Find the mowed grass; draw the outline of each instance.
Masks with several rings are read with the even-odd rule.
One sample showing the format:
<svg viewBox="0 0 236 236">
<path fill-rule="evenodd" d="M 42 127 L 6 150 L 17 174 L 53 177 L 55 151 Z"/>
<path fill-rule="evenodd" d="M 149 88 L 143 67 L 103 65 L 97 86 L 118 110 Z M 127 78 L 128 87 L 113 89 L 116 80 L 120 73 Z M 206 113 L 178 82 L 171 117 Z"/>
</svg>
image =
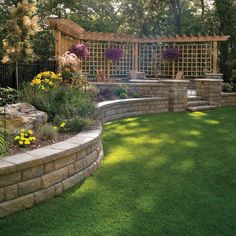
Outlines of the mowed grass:
<svg viewBox="0 0 236 236">
<path fill-rule="evenodd" d="M 104 126 L 103 139 L 105 150 L 105 158 L 100 169 L 94 175 L 57 198 L 39 205 L 31 209 L 15 214 L 0 221 L 0 236 L 21 235 L 79 236 L 130 235 L 140 236 L 165 235 L 208 235 L 236 235 L 236 108 L 223 108 L 214 111 L 190 113 L 172 113 L 131 118 L 108 123 Z"/>
</svg>

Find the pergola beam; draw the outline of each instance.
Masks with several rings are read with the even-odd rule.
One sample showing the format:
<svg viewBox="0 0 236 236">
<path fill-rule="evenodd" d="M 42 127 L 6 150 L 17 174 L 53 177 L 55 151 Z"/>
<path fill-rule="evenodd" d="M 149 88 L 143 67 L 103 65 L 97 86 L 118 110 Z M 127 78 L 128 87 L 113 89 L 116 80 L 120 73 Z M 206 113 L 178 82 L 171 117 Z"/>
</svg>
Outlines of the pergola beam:
<svg viewBox="0 0 236 236">
<path fill-rule="evenodd" d="M 189 36 L 185 35 L 177 35 L 173 37 L 163 37 L 143 38 L 139 38 L 132 35 L 128 35 L 112 33 L 96 32 L 91 32 L 87 31 L 75 23 L 67 19 L 53 19 L 49 18 L 45 21 L 49 26 L 55 30 L 59 31 L 63 34 L 68 35 L 74 38 L 81 40 L 85 40 L 108 41 L 120 42 L 141 43 L 180 43 L 187 42 L 185 43 L 192 42 L 200 42 L 227 41 L 231 36 L 204 36 L 196 35 L 198 36 L 192 35 Z"/>
</svg>

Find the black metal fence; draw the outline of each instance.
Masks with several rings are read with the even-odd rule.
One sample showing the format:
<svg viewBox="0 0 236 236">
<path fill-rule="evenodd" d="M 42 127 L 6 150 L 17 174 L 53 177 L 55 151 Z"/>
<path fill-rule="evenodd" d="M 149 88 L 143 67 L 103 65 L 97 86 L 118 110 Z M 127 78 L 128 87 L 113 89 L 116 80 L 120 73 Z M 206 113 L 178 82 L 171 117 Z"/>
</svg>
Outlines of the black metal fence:
<svg viewBox="0 0 236 236">
<path fill-rule="evenodd" d="M 56 61 L 52 60 L 46 61 L 41 61 L 39 60 L 32 63 L 18 63 L 17 65 L 18 69 L 16 71 L 16 64 L 4 64 L 0 63 L 0 87 L 8 87 L 17 88 L 17 73 L 18 75 L 18 81 L 19 89 L 24 83 L 29 82 L 39 73 L 45 71 L 51 71 L 56 72 L 57 70 L 57 65 Z"/>
</svg>

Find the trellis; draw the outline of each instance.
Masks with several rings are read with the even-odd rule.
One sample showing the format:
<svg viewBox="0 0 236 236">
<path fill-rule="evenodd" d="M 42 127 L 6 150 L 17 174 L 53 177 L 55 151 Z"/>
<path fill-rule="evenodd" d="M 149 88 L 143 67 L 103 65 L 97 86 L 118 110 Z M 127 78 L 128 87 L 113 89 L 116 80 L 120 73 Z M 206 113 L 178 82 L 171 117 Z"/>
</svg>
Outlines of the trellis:
<svg viewBox="0 0 236 236">
<path fill-rule="evenodd" d="M 217 73 L 218 46 L 218 42 L 225 41 L 231 36 L 196 36 L 176 35 L 175 37 L 153 38 L 138 38 L 134 36 L 113 33 L 91 32 L 85 30 L 70 20 L 64 19 L 47 19 L 47 23 L 55 30 L 56 43 L 55 44 L 55 56 L 57 57 L 65 53 L 72 44 L 76 42 L 85 44 L 89 49 L 90 53 L 90 57 L 86 60 L 82 62 L 82 71 L 91 76 L 95 75 L 96 71 L 100 70 L 106 72 L 108 77 L 112 77 L 127 76 L 130 70 L 138 70 L 145 73 L 148 77 L 173 78 L 178 71 L 183 71 L 185 78 L 205 77 L 206 73 Z M 105 49 L 112 47 L 118 47 L 123 49 L 124 54 L 120 62 L 112 63 L 105 58 Z M 178 48 L 182 55 L 180 59 L 175 61 L 167 61 L 162 59 L 162 52 L 169 46 Z"/>
</svg>

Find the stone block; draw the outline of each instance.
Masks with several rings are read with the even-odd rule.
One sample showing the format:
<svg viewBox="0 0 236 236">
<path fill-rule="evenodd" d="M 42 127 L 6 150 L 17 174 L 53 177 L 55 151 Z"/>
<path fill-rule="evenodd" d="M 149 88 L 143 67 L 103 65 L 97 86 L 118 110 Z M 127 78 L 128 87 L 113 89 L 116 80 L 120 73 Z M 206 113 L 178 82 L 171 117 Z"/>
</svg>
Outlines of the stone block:
<svg viewBox="0 0 236 236">
<path fill-rule="evenodd" d="M 77 173 L 82 170 L 86 168 L 87 166 L 86 158 L 82 158 L 84 159 L 79 160 L 74 163 L 75 173 Z"/>
<path fill-rule="evenodd" d="M 68 178 L 62 182 L 63 184 L 63 186 L 64 190 L 65 190 L 73 186 L 78 183 L 84 179 L 84 176 L 82 172 L 80 172 L 76 174 L 71 177 Z"/>
<path fill-rule="evenodd" d="M 2 187 L 14 184 L 20 182 L 21 178 L 21 172 L 17 172 L 13 173 L 6 175 L 0 177 L 0 187 Z"/>
<path fill-rule="evenodd" d="M 63 186 L 62 182 L 55 185 L 55 196 L 56 196 L 60 195 L 63 191 Z"/>
<path fill-rule="evenodd" d="M 76 159 L 76 155 L 74 152 L 74 154 L 64 157 L 54 161 L 54 165 L 55 169 L 59 169 L 65 166 L 67 166 L 73 163 L 73 161 L 74 163 Z"/>
<path fill-rule="evenodd" d="M 62 181 L 63 180 L 67 177 L 68 177 L 68 169 L 69 168 L 65 167 L 64 168 L 56 170 L 43 176 L 42 179 L 42 186 L 43 188 L 47 188 L 57 183 Z"/>
<path fill-rule="evenodd" d="M 76 155 L 76 160 L 79 160 L 85 157 L 86 155 L 86 148 L 84 148 L 84 149 L 77 152 Z"/>
<path fill-rule="evenodd" d="M 0 159 L 0 179 L 2 174 L 3 175 L 9 174 L 16 171 L 16 165 L 5 160 Z"/>
<path fill-rule="evenodd" d="M 26 169 L 22 171 L 22 179 L 25 180 L 26 180 L 38 177 L 43 175 L 44 173 L 44 167 L 45 166 L 42 165 L 38 166 Z"/>
<path fill-rule="evenodd" d="M 55 169 L 54 166 L 54 162 L 49 162 L 44 165 L 44 170 L 45 174 L 46 174 L 53 171 Z"/>
<path fill-rule="evenodd" d="M 74 164 L 72 164 L 68 166 L 68 175 L 71 176 L 75 174 L 75 169 Z"/>
<path fill-rule="evenodd" d="M 1 203 L 0 206 L 0 218 L 21 210 L 32 207 L 34 204 L 34 195 L 32 194 L 28 195 L 26 195 L 22 197 L 16 199 Z"/>
<path fill-rule="evenodd" d="M 0 202 L 4 201 L 5 197 L 4 198 L 5 190 L 4 188 L 0 188 Z"/>
<path fill-rule="evenodd" d="M 52 186 L 46 189 L 41 190 L 35 193 L 34 194 L 35 198 L 35 202 L 36 204 L 43 201 L 51 199 L 55 196 L 55 186 Z"/>
<path fill-rule="evenodd" d="M 10 200 L 17 198 L 17 185 L 15 184 L 16 185 L 12 185 L 5 187 L 5 201 Z"/>
<path fill-rule="evenodd" d="M 19 196 L 25 195 L 31 193 L 32 193 L 39 190 L 40 188 L 41 190 L 41 179 L 39 176 L 38 178 L 27 180 L 29 181 L 25 181 L 18 184 L 18 192 Z"/>
</svg>

